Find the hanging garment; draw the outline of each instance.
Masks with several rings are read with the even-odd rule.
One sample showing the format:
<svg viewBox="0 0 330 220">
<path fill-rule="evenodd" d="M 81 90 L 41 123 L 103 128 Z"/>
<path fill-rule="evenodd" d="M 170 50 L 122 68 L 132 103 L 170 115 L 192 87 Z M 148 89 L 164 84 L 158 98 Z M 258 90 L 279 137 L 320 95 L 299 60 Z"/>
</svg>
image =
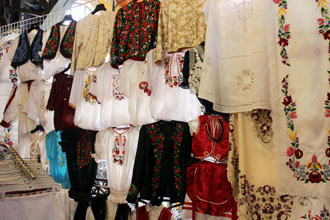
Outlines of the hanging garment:
<svg viewBox="0 0 330 220">
<path fill-rule="evenodd" d="M 30 90 L 29 98 L 28 102 L 27 109 L 23 111 L 26 112 L 28 117 L 33 120 L 38 124 L 41 124 L 46 132 L 47 133 L 53 130 L 54 130 L 54 112 L 52 111 L 47 110 L 46 107 L 48 101 L 51 88 L 51 83 L 48 82 L 43 80 L 39 80 L 37 81 L 33 81 Z"/>
<path fill-rule="evenodd" d="M 46 108 L 49 110 L 54 111 L 54 125 L 56 130 L 63 130 L 74 127 L 74 119 L 75 109 L 69 106 L 69 99 L 72 85 L 73 81 L 73 77 L 62 72 L 55 75 L 54 77 L 50 94 Z"/>
<path fill-rule="evenodd" d="M 49 167 L 50 173 L 54 180 L 58 183 L 60 183 L 63 189 L 70 189 L 71 187 L 68 171 L 66 153 L 63 152 L 61 147 L 59 143 L 61 142 L 61 131 L 57 131 L 53 130 L 46 135 L 46 146 L 47 156 L 49 163 Z"/>
<path fill-rule="evenodd" d="M 73 50 L 72 59 L 71 72 L 72 76 L 76 70 L 82 69 L 90 67 L 97 67 L 103 63 L 110 49 L 112 40 L 114 24 L 115 14 L 111 9 L 107 11 L 101 11 L 94 15 L 90 14 L 78 22 L 76 28 Z"/>
<path fill-rule="evenodd" d="M 275 166 L 274 159 L 274 146 L 272 137 L 270 111 L 266 110 L 255 110 L 251 112 L 233 114 L 230 118 L 230 127 L 229 138 L 230 146 L 228 168 L 228 179 L 233 188 L 233 194 L 237 203 L 237 211 L 238 219 L 246 220 L 255 219 L 290 219 L 295 220 L 301 216 L 293 218 L 293 197 L 288 195 L 282 194 L 277 190 L 276 185 L 277 180 L 274 174 L 275 170 L 279 168 Z"/>
<path fill-rule="evenodd" d="M 169 54 L 167 54 L 164 60 L 158 65 L 154 64 L 155 58 L 155 50 L 151 50 L 147 56 L 147 67 L 145 72 L 148 82 L 148 87 L 151 92 L 150 109 L 152 117 L 156 120 L 169 120 L 183 121 L 187 122 L 196 118 L 201 114 L 200 104 L 195 94 L 192 94 L 187 90 L 180 88 L 179 85 L 182 81 L 182 73 L 184 56 L 184 52 Z"/>
<path fill-rule="evenodd" d="M 175 218 L 171 212 L 171 211 L 161 205 L 159 206 L 153 206 L 152 204 L 148 203 L 148 204 L 137 208 L 137 209 L 133 211 L 129 217 L 129 220 L 175 220 Z"/>
<path fill-rule="evenodd" d="M 32 120 L 28 118 L 26 112 L 24 112 L 24 109 L 27 109 L 29 99 L 29 95 L 32 82 L 33 81 L 28 81 L 30 82 L 20 83 L 17 87 L 13 88 L 10 96 L 8 100 L 5 108 L 3 114 L 3 119 L 0 124 L 2 127 L 7 128 L 11 125 L 18 120 L 18 143 L 19 141 L 22 136 L 36 127 L 36 123 Z"/>
<path fill-rule="evenodd" d="M 236 203 L 233 197 L 232 188 L 227 179 L 227 163 L 216 163 L 205 161 L 201 161 L 192 165 L 187 168 L 186 184 L 187 190 L 187 195 L 191 201 L 190 204 L 185 201 L 184 211 L 183 217 L 190 215 L 184 212 L 192 212 L 192 219 L 237 219 L 236 211 Z"/>
<path fill-rule="evenodd" d="M 109 64 L 104 64 L 96 68 L 91 68 L 79 70 L 76 70 L 73 82 L 69 101 L 69 105 L 75 108 L 74 123 L 78 127 L 89 130 L 94 130 L 99 131 L 107 128 L 106 124 L 102 124 L 101 113 L 101 105 L 96 96 L 90 93 L 90 88 L 92 83 L 95 79 L 98 74 L 109 74 Z"/>
<path fill-rule="evenodd" d="M 268 40 L 268 35 L 271 28 L 270 24 L 272 20 L 270 8 L 272 1 L 254 0 L 249 1 L 219 0 L 207 0 L 204 6 L 205 18 L 207 26 L 205 42 L 205 54 L 198 96 L 209 101 L 214 103 L 213 107 L 215 111 L 227 113 L 250 111 L 257 108 L 270 109 L 269 95 L 268 91 L 269 85 L 269 63 L 271 58 L 266 57 L 269 49 Z"/>
<path fill-rule="evenodd" d="M 120 71 L 111 67 L 109 63 L 105 63 L 104 68 L 108 71 L 101 71 L 95 72 L 95 78 L 93 78 L 90 89 L 90 93 L 94 96 L 101 105 L 101 124 L 105 127 L 115 127 L 117 126 L 133 124 L 133 122 L 129 113 L 129 97 L 124 93 L 120 89 L 121 81 Z"/>
<path fill-rule="evenodd" d="M 21 158 L 25 159 L 29 159 L 40 160 L 42 165 L 45 170 L 48 170 L 48 161 L 47 157 L 45 140 L 46 132 L 42 132 L 38 131 L 34 133 L 29 132 L 25 133 L 21 138 L 19 143 L 16 147 L 15 145 L 14 148 L 21 157 Z"/>
<path fill-rule="evenodd" d="M 330 101 L 329 84 L 329 38 L 330 32 L 327 28 L 329 20 L 329 5 L 324 1 L 302 1 L 293 0 L 284 5 L 273 2 L 273 10 L 271 15 L 275 16 L 274 23 L 280 18 L 284 19 L 281 24 L 269 24 L 274 27 L 272 44 L 276 45 L 273 53 L 269 54 L 272 58 L 270 89 L 271 96 L 275 151 L 275 175 L 278 193 L 307 197 L 329 197 L 330 193 L 328 189 L 330 185 L 330 140 L 329 105 Z M 304 22 L 304 26 L 299 25 Z M 277 34 L 282 31 L 282 35 Z"/>
<path fill-rule="evenodd" d="M 95 131 L 88 131 L 75 127 L 63 131 L 61 134 L 61 143 L 62 149 L 66 154 L 71 187 L 69 191 L 69 196 L 73 199 L 78 202 L 88 202 L 91 198 L 91 189 L 94 183 L 97 169 L 97 165 L 91 156 L 91 154 L 95 152 L 94 149 L 94 145 L 96 133 Z"/>
<path fill-rule="evenodd" d="M 96 155 L 97 161 L 100 159 L 105 159 L 107 166 L 107 173 L 108 185 L 110 188 L 110 195 L 108 199 L 109 200 L 115 203 L 125 203 L 126 198 L 129 190 L 132 178 L 133 169 L 139 136 L 139 127 L 129 127 L 124 129 L 110 128 L 104 130 L 98 133 L 96 137 L 95 148 Z"/>
<path fill-rule="evenodd" d="M 204 19 L 204 14 L 202 8 L 206 0 L 197 0 L 193 1 L 187 0 L 163 0 L 161 3 L 157 39 L 156 54 L 155 63 L 163 60 L 165 52 L 171 53 L 173 52 L 177 52 L 181 49 L 185 49 L 197 46 L 205 40 L 205 35 L 206 25 Z"/>
<path fill-rule="evenodd" d="M 132 125 L 139 126 L 155 122 L 151 115 L 150 108 L 150 101 L 151 91 L 148 84 L 145 72 L 146 65 L 146 61 L 141 61 L 127 60 L 123 65 L 120 70 L 120 85 L 119 90 L 127 95 L 128 101 L 128 107 L 131 123 Z"/>
<path fill-rule="evenodd" d="M 13 45 L 8 52 L 8 57 L 11 62 L 11 66 L 15 67 L 18 77 L 22 83 L 31 80 L 41 79 L 42 75 L 42 57 L 39 55 L 42 49 L 43 39 L 43 30 L 39 29 L 36 33 L 32 32 L 31 33 L 23 32 L 19 37 L 19 38 L 14 40 Z"/>
<path fill-rule="evenodd" d="M 156 46 L 156 41 L 158 21 L 160 6 L 160 0 L 151 0 L 147 1 L 145 0 L 141 2 L 133 1 L 117 11 L 114 27 L 114 33 L 112 42 L 111 55 L 110 61 L 113 68 L 117 68 L 129 59 L 137 60 L 141 61 L 145 60 L 147 53 Z"/>
<path fill-rule="evenodd" d="M 44 76 L 43 78 L 47 80 L 56 74 L 62 71 L 68 67 L 71 62 L 71 56 L 72 58 L 74 39 L 76 26 L 77 22 L 75 21 L 71 21 L 70 25 L 64 26 L 60 24 L 61 23 L 53 25 L 48 36 L 49 36 L 47 41 L 45 42 L 42 55 L 43 61 L 43 66 Z"/>
<path fill-rule="evenodd" d="M 193 134 L 192 145 L 192 152 L 195 158 L 203 160 L 211 156 L 217 161 L 223 162 L 223 161 L 227 160 L 228 156 L 228 129 L 229 131 L 228 123 L 223 117 L 215 115 L 203 115 L 199 117 L 199 127 L 197 132 Z"/>
<path fill-rule="evenodd" d="M 127 199 L 128 203 L 135 203 L 138 195 L 140 192 L 140 198 L 143 199 L 149 200 L 156 205 L 160 205 L 164 197 L 169 197 L 171 202 L 172 203 L 179 202 L 183 203 L 186 188 L 185 185 L 187 162 L 190 157 L 191 151 L 191 136 L 190 136 L 188 124 L 183 122 L 173 122 L 161 121 L 155 123 L 142 126 L 139 137 L 138 147 L 135 160 L 133 172 L 132 182 Z"/>
<path fill-rule="evenodd" d="M 198 95 L 200 83 L 200 80 L 202 73 L 204 57 L 204 44 L 195 47 L 186 51 L 184 59 L 183 80 L 183 81 L 180 85 L 180 87 L 186 89 L 190 89 L 190 92 Z"/>
</svg>

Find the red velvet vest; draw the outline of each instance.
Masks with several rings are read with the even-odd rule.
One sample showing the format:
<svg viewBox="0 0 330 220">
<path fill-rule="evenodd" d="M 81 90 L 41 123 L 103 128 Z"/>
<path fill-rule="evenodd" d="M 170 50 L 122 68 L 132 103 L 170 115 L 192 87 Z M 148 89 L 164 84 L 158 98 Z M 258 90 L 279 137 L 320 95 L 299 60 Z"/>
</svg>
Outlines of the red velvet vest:
<svg viewBox="0 0 330 220">
<path fill-rule="evenodd" d="M 227 159 L 228 155 L 229 144 L 228 139 L 229 127 L 228 122 L 226 122 L 222 116 L 212 115 L 203 115 L 199 117 L 199 130 L 193 135 L 192 144 L 192 152 L 195 158 L 202 159 L 212 156 L 218 161 L 222 161 Z"/>
</svg>

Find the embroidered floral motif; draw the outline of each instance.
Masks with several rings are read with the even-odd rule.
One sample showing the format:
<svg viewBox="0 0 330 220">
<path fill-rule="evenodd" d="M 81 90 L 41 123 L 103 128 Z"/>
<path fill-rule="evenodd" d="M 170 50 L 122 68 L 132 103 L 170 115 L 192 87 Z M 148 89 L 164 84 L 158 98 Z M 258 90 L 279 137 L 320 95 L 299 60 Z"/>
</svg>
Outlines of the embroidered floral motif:
<svg viewBox="0 0 330 220">
<path fill-rule="evenodd" d="M 10 133 L 13 127 L 13 125 L 8 126 L 10 127 L 4 129 L 5 134 L 4 138 L 4 142 L 10 145 L 11 146 L 13 146 L 13 143 L 10 138 L 11 138 L 11 133 Z"/>
<path fill-rule="evenodd" d="M 137 60 L 144 60 L 147 52 L 156 46 L 156 40 L 158 21 L 160 4 L 160 0 L 150 0 L 148 1 L 144 1 L 140 3 L 133 1 L 128 4 L 122 8 L 117 12 L 115 21 L 112 41 L 111 56 L 111 64 L 114 68 L 118 68 L 119 65 L 123 64 L 124 61 L 130 58 Z"/>
<path fill-rule="evenodd" d="M 57 144 L 57 162 L 60 168 L 61 167 L 62 168 L 65 164 L 66 166 L 66 154 L 62 152 L 62 149 L 60 144 L 58 142 Z"/>
<path fill-rule="evenodd" d="M 73 50 L 74 38 L 75 30 L 77 21 L 72 21 L 68 28 L 67 29 L 66 34 L 65 32 L 64 38 L 61 43 L 60 50 L 63 56 L 67 58 L 71 58 Z"/>
<path fill-rule="evenodd" d="M 88 165 L 91 160 L 92 145 L 91 141 L 88 140 L 86 144 L 86 135 L 84 134 L 83 133 L 82 140 L 78 140 L 77 145 L 76 158 L 77 156 L 77 163 L 80 168 L 82 168 L 82 166 L 84 166 Z"/>
<path fill-rule="evenodd" d="M 156 193 L 159 186 L 160 177 L 161 163 L 163 154 L 163 150 L 165 146 L 164 144 L 164 140 L 165 140 L 164 136 L 160 129 L 158 124 L 153 124 L 147 127 L 147 132 L 149 133 L 151 140 L 152 144 L 154 147 L 154 152 L 155 162 L 153 175 L 152 180 L 153 191 L 152 196 L 156 196 Z"/>
<path fill-rule="evenodd" d="M 177 195 L 180 196 L 182 186 L 182 182 L 181 169 L 179 163 L 179 158 L 180 148 L 182 140 L 183 130 L 184 130 L 182 125 L 181 124 L 177 124 L 176 126 L 176 130 L 175 134 L 173 134 L 172 138 L 173 142 L 174 158 L 174 179 L 175 187 L 177 191 Z"/>
<path fill-rule="evenodd" d="M 16 71 L 13 67 L 10 67 L 9 74 L 9 80 L 10 78 L 12 85 L 13 83 L 12 88 L 15 88 L 18 84 L 18 77 Z"/>
<path fill-rule="evenodd" d="M 247 31 L 247 28 L 246 23 L 249 17 L 253 12 L 254 8 L 253 5 L 253 1 L 247 0 L 235 0 L 237 1 L 233 1 L 235 9 L 237 13 L 238 17 L 242 22 L 244 26 L 244 30 Z"/>
<path fill-rule="evenodd" d="M 282 63 L 285 65 L 290 66 L 290 64 L 288 61 L 288 57 L 286 48 L 289 44 L 289 39 L 291 38 L 290 25 L 291 24 L 286 24 L 286 20 L 285 16 L 287 13 L 287 0 L 272 0 L 274 1 L 274 3 L 278 4 L 279 9 L 278 10 L 278 16 L 279 14 L 278 23 L 279 27 L 278 34 L 278 40 L 279 38 L 278 44 L 280 45 L 281 49 L 281 50 L 280 54 L 282 59 Z"/>
<path fill-rule="evenodd" d="M 136 186 L 133 184 L 131 184 L 128 195 L 131 196 L 137 196 L 138 195 L 138 191 Z"/>
<path fill-rule="evenodd" d="M 88 75 L 88 78 L 85 82 L 83 93 L 83 96 L 87 103 L 88 102 L 92 104 L 98 103 L 97 102 L 97 98 L 89 92 L 90 90 L 91 83 L 94 76 L 95 75 Z"/>
<path fill-rule="evenodd" d="M 47 59 L 53 59 L 56 55 L 57 49 L 58 51 L 60 36 L 60 26 L 57 24 L 53 26 L 51 31 L 50 36 L 45 46 L 42 56 Z"/>
<path fill-rule="evenodd" d="M 281 196 L 276 194 L 276 188 L 268 185 L 261 186 L 257 188 L 255 185 L 249 183 L 245 175 L 241 175 L 240 178 L 242 182 L 239 189 L 239 194 L 241 194 L 240 198 L 238 201 L 238 206 L 242 206 L 246 205 L 248 206 L 246 215 L 250 217 L 250 219 L 290 219 L 291 212 L 291 208 L 293 203 L 293 197 L 286 195 Z"/>
<path fill-rule="evenodd" d="M 7 53 L 9 49 L 12 45 L 13 40 L 8 40 L 10 41 L 7 41 L 2 44 L 1 43 L 0 50 L 0 62 L 2 58 L 6 53 Z"/>
<path fill-rule="evenodd" d="M 124 162 L 125 154 L 125 147 L 127 140 L 125 135 L 117 135 L 115 138 L 113 149 L 112 148 L 113 163 L 117 164 L 122 166 Z"/>
<path fill-rule="evenodd" d="M 320 211 L 320 215 L 316 214 L 312 216 L 312 209 L 309 210 L 307 215 L 306 213 L 305 215 L 300 217 L 301 219 L 316 220 L 329 220 L 330 218 L 329 210 L 328 210 L 324 205 L 323 210 Z"/>
<path fill-rule="evenodd" d="M 30 158 L 33 159 L 37 159 L 39 158 L 41 154 L 40 147 L 39 143 L 35 141 L 34 140 L 31 144 L 30 149 Z"/>
<path fill-rule="evenodd" d="M 253 122 L 253 126 L 256 133 L 256 135 L 261 141 L 265 143 L 269 143 L 271 140 L 273 135 L 272 124 L 271 110 L 260 109 L 256 109 L 251 112 L 251 118 Z"/>
<path fill-rule="evenodd" d="M 118 74 L 113 74 L 113 84 L 112 82 L 113 90 L 113 97 L 117 100 L 122 100 L 126 98 L 125 94 L 119 91 L 120 81 L 120 75 Z"/>
<path fill-rule="evenodd" d="M 139 88 L 145 92 L 143 93 L 145 93 L 149 96 L 151 96 L 151 91 L 152 90 L 148 89 L 148 82 L 144 81 L 143 81 L 139 84 Z"/>
<path fill-rule="evenodd" d="M 330 40 L 330 27 L 329 9 L 329 4 L 328 0 L 316 0 L 317 4 L 317 6 L 318 8 L 319 6 L 322 17 L 322 18 L 317 19 L 317 20 L 319 27 L 319 34 L 321 34 L 324 38 L 326 40 Z M 330 41 L 329 42 L 329 56 L 330 54 Z"/>
<path fill-rule="evenodd" d="M 254 73 L 250 70 L 243 70 L 242 73 L 243 76 L 237 76 L 237 85 L 242 87 L 243 91 L 245 91 L 251 89 L 251 87 L 254 82 Z"/>
<path fill-rule="evenodd" d="M 164 60 L 164 64 L 165 72 L 164 70 L 165 83 L 172 88 L 173 87 L 177 87 L 182 83 L 183 79 L 183 72 L 184 56 L 179 54 L 175 54 L 172 56 L 166 56 Z M 177 69 L 173 68 L 173 63 L 174 61 L 177 67 Z M 179 75 L 172 75 L 173 73 L 177 73 Z"/>
<path fill-rule="evenodd" d="M 318 161 L 317 156 L 314 154 L 312 157 L 310 162 L 306 165 L 301 165 L 299 160 L 304 157 L 304 153 L 299 147 L 299 138 L 295 129 L 293 120 L 297 118 L 296 107 L 296 103 L 292 99 L 291 95 L 288 94 L 288 79 L 289 75 L 288 75 L 282 79 L 282 92 L 285 96 L 283 100 L 284 110 L 287 119 L 288 135 L 291 141 L 291 145 L 287 149 L 287 155 L 289 159 L 286 164 L 293 172 L 293 176 L 299 181 L 303 181 L 306 183 L 316 183 L 325 182 L 330 180 L 330 165 L 326 164 L 321 165 Z M 330 141 L 328 136 L 328 146 Z M 328 150 L 324 153 L 327 154 Z"/>
</svg>

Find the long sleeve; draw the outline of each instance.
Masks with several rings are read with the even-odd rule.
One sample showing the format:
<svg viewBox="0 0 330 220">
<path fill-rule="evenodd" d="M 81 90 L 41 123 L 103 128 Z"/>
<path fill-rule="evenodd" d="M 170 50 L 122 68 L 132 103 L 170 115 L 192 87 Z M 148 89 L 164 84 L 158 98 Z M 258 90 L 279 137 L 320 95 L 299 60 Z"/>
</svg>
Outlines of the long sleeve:
<svg viewBox="0 0 330 220">
<path fill-rule="evenodd" d="M 144 181 L 148 179 L 146 177 L 148 172 L 147 167 L 148 162 L 147 153 L 147 144 L 149 143 L 147 139 L 147 128 L 146 126 L 142 126 L 141 131 L 140 129 L 138 144 L 135 160 L 133 171 L 132 181 L 127 198 L 125 199 L 130 203 L 134 203 L 137 201 L 137 197 L 139 193 L 144 185 Z"/>
<path fill-rule="evenodd" d="M 93 157 L 97 163 L 98 163 L 100 159 L 106 159 L 106 155 L 107 153 L 105 148 L 108 142 L 109 141 L 105 140 L 107 130 L 103 130 L 102 132 L 98 132 L 96 136 L 95 145 L 95 154 L 92 154 Z"/>
<path fill-rule="evenodd" d="M 22 109 L 22 107 L 20 101 L 21 90 L 23 89 L 24 85 L 22 84 L 17 87 L 14 88 L 10 97 L 5 107 L 3 114 L 3 119 L 0 124 L 2 126 L 6 128 L 8 128 L 11 124 L 11 123 L 16 121 L 18 118 L 19 113 Z"/>
</svg>

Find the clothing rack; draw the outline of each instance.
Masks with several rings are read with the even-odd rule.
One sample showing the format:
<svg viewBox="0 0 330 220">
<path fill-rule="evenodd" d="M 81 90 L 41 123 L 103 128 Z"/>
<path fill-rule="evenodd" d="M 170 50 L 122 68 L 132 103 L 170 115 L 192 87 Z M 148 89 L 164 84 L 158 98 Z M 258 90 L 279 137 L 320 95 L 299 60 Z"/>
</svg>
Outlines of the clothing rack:
<svg viewBox="0 0 330 220">
<path fill-rule="evenodd" d="M 36 24 L 40 26 L 41 29 L 45 31 L 51 27 L 55 24 L 61 21 L 66 14 L 71 13 L 72 8 L 73 9 L 77 9 L 77 7 L 84 7 L 88 4 L 96 1 L 97 0 L 92 0 L 72 7 L 68 10 L 59 11 L 40 16 L 36 16 L 32 18 L 13 23 L 3 26 L 0 27 L 0 38 L 1 38 L 10 34 L 14 32 L 20 34 L 32 27 L 32 25 Z"/>
<path fill-rule="evenodd" d="M 42 28 L 41 29 L 45 30 L 58 22 L 64 17 L 65 13 L 66 12 L 61 11 L 41 16 L 38 16 L 28 19 L 13 23 L 3 26 L 0 27 L 0 37 L 3 37 L 10 34 L 14 32 L 16 32 L 20 34 L 32 27 L 32 25 L 36 24 L 40 26 Z"/>
</svg>

